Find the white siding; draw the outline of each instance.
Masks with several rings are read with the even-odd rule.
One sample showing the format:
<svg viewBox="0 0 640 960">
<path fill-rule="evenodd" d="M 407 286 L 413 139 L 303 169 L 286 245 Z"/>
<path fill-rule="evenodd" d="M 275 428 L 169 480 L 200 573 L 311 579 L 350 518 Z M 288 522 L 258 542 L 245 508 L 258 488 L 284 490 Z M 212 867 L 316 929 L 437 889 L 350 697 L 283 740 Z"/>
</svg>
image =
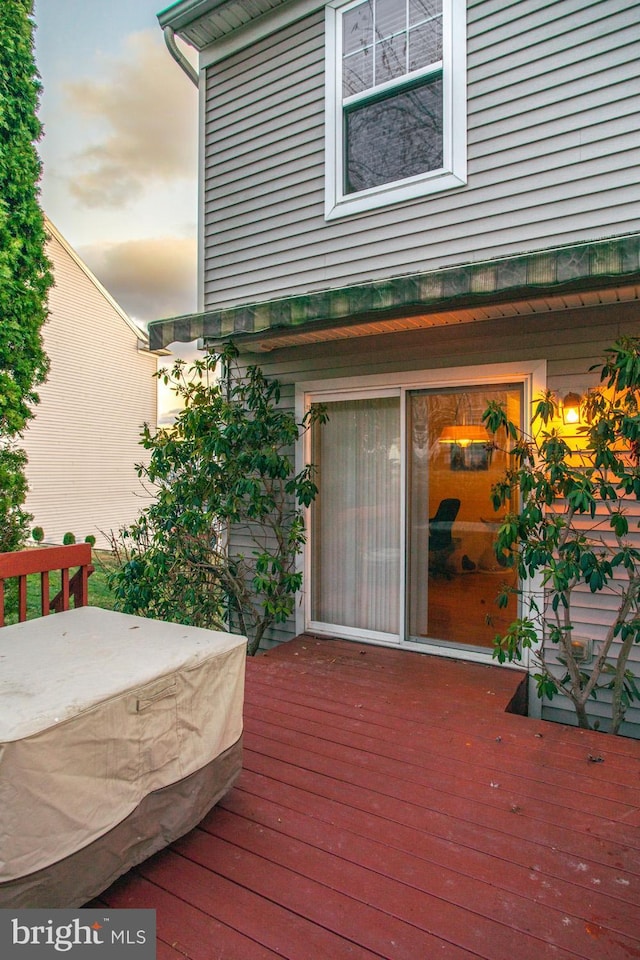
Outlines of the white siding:
<svg viewBox="0 0 640 960">
<path fill-rule="evenodd" d="M 424 199 L 328 223 L 324 222 L 324 16 L 321 10 L 207 69 L 205 170 L 205 307 L 222 306 L 331 287 L 640 230 L 636 172 L 640 156 L 640 4 L 635 0 L 567 0 L 559 5 L 536 0 L 505 3 L 494 0 L 470 0 L 468 11 L 469 70 L 468 75 L 469 185 Z"/>
<path fill-rule="evenodd" d="M 145 494 L 135 471 L 135 464 L 145 458 L 138 441 L 143 422 L 156 426 L 156 381 L 153 377 L 157 363 L 156 356 L 138 352 L 136 335 L 89 275 L 54 236 L 47 245 L 55 280 L 49 299 L 50 317 L 44 328 L 44 346 L 51 363 L 48 381 L 39 389 L 40 401 L 21 444 L 29 456 L 27 474 L 30 490 L 25 508 L 34 515 L 33 524 L 43 526 L 47 543 L 61 543 L 65 531 L 73 532 L 79 541 L 89 534 L 96 536 L 99 548 L 108 546 L 104 536 L 133 520 L 145 502 Z"/>
</svg>

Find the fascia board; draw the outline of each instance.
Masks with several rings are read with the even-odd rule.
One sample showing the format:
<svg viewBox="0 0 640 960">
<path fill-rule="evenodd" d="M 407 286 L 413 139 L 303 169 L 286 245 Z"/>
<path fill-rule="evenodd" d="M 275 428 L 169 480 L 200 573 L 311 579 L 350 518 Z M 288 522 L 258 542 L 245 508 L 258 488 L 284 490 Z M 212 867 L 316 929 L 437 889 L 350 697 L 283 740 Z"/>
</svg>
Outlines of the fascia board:
<svg viewBox="0 0 640 960">
<path fill-rule="evenodd" d="M 161 27 L 169 26 L 176 30 L 184 28 L 212 10 L 224 5 L 227 0 L 180 0 L 156 15 Z"/>
</svg>

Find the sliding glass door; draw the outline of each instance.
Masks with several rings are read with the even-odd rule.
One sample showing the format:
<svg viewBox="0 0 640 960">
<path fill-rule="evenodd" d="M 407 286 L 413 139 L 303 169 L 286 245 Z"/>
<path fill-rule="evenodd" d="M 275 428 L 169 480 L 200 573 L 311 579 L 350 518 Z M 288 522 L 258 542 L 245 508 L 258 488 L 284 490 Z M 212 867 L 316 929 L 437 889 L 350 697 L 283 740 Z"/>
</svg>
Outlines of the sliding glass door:
<svg viewBox="0 0 640 960">
<path fill-rule="evenodd" d="M 311 509 L 308 625 L 310 629 L 384 641 L 490 649 L 494 635 L 517 615 L 515 598 L 507 610 L 499 610 L 494 600 L 503 585 L 516 586 L 514 572 L 495 557 L 495 535 L 502 517 L 493 512 L 490 489 L 506 468 L 506 455 L 493 447 L 480 419 L 490 399 L 504 403 L 511 419 L 519 423 L 522 405 L 521 385 L 495 383 L 452 388 L 395 388 L 369 395 L 348 395 L 326 401 L 329 422 L 313 429 L 311 459 L 316 466 L 319 494 Z"/>
<path fill-rule="evenodd" d="M 520 422 L 520 387 L 494 384 L 450 390 L 410 391 L 407 397 L 407 638 L 415 642 L 433 641 L 478 648 L 491 647 L 494 636 L 516 616 L 515 596 L 506 610 L 500 610 L 494 600 L 504 584 L 515 586 L 515 572 L 496 557 L 493 543 L 503 515 L 493 512 L 490 489 L 506 469 L 506 453 L 493 448 L 482 422 L 482 413 L 491 399 L 504 403 L 513 422 Z"/>
<path fill-rule="evenodd" d="M 313 433 L 312 461 L 318 468 L 317 480 L 320 492 L 312 510 L 311 621 L 385 635 L 398 639 L 400 624 L 401 528 L 400 397 L 394 396 L 348 399 L 327 403 L 329 420 Z"/>
</svg>

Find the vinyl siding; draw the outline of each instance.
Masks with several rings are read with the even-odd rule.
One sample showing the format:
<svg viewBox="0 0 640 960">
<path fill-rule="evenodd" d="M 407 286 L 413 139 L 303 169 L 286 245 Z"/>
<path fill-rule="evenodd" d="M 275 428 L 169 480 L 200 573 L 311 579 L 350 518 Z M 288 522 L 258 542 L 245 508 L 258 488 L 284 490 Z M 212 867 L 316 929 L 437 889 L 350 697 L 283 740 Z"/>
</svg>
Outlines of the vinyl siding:
<svg viewBox="0 0 640 960">
<path fill-rule="evenodd" d="M 145 492 L 135 472 L 135 464 L 145 459 L 139 443 L 140 428 L 145 421 L 156 428 L 156 356 L 138 352 L 136 334 L 55 236 L 48 243 L 48 254 L 52 262 L 55 283 L 49 298 L 50 317 L 43 330 L 45 350 L 51 360 L 48 380 L 39 390 L 40 402 L 21 443 L 29 457 L 27 476 L 30 487 L 26 507 L 45 532 L 45 543 L 61 543 L 65 532 L 72 531 L 80 542 L 90 533 L 97 537 L 97 546 L 106 548 L 108 534 L 133 521 L 146 501 Z"/>
<path fill-rule="evenodd" d="M 572 593 L 572 612 L 573 636 L 594 640 L 594 653 L 599 643 L 605 640 L 609 628 L 614 619 L 618 604 L 616 596 L 604 590 L 593 595 L 586 585 L 582 585 Z M 544 703 L 543 715 L 550 719 L 561 719 L 565 722 L 574 722 L 572 707 L 564 697 L 558 697 Z M 607 718 L 610 713 L 611 695 L 610 691 L 600 691 L 589 706 L 589 714 L 594 719 L 598 719 L 603 730 L 607 731 Z M 640 503 L 631 500 L 625 507 L 630 531 L 628 539 L 636 548 L 640 548 Z M 627 711 L 622 732 L 640 737 L 640 704 L 634 703 Z M 640 677 L 640 645 L 633 645 L 628 664 L 629 668 L 636 677 Z M 577 517 L 575 525 L 586 531 L 592 528 L 592 521 L 587 517 Z M 601 519 L 604 527 L 608 528 L 608 513 L 603 509 L 598 509 L 596 519 Z M 624 585 L 624 574 L 617 570 L 614 582 Z M 559 664 L 553 647 L 550 652 L 550 660 Z M 613 536 L 603 536 L 612 546 L 615 542 Z M 589 667 L 586 663 L 585 670 L 589 673 Z M 611 679 L 604 676 L 603 680 Z"/>
<path fill-rule="evenodd" d="M 561 5 L 532 0 L 508 4 L 488 0 L 468 4 L 468 186 L 329 223 L 324 222 L 324 16 L 321 10 L 207 69 L 205 119 L 205 306 L 222 306 L 343 285 L 639 230 L 636 169 L 640 156 L 639 110 L 640 106 L 640 4 L 631 0 L 569 0 Z"/>
<path fill-rule="evenodd" d="M 324 388 L 330 390 L 333 379 L 386 373 L 393 382 L 393 374 L 424 369 L 440 369 L 508 362 L 547 361 L 547 386 L 562 395 L 572 390 L 583 392 L 597 383 L 597 373 L 588 369 L 601 359 L 603 351 L 621 336 L 640 336 L 640 314 L 636 303 L 591 308 L 573 309 L 541 316 L 495 320 L 317 345 L 301 346 L 262 356 L 258 361 L 266 375 L 278 377 L 285 386 L 283 396 L 292 409 L 295 383 L 305 381 L 324 381 Z M 576 633 L 597 640 L 603 639 L 612 607 L 612 599 L 584 590 L 576 600 Z M 574 712 L 557 697 L 552 704 L 544 703 L 543 716 L 574 723 Z M 640 737 L 640 709 L 629 710 L 625 732 Z M 291 638 L 297 631 L 293 620 L 282 626 L 273 638 L 277 642 Z M 606 696 L 593 706 L 593 717 L 603 714 Z M 640 647 L 632 653 L 637 672 L 640 676 Z M 632 538 L 640 548 L 640 532 L 632 521 Z M 640 517 L 640 505 L 634 505 L 632 512 Z"/>
</svg>

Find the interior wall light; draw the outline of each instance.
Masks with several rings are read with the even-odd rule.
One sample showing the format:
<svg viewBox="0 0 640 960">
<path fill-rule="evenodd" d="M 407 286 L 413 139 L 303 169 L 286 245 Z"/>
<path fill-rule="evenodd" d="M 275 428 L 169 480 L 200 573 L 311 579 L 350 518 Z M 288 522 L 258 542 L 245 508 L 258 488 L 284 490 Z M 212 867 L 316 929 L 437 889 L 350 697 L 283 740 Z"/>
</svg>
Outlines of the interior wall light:
<svg viewBox="0 0 640 960">
<path fill-rule="evenodd" d="M 444 427 L 439 437 L 439 442 L 443 444 L 453 444 L 465 448 L 473 444 L 487 444 L 490 440 L 486 429 L 482 425 L 468 424 L 454 424 Z"/>
<path fill-rule="evenodd" d="M 581 411 L 582 399 L 580 395 L 574 392 L 570 392 L 564 397 L 562 405 L 563 422 L 568 425 L 581 423 Z"/>
<path fill-rule="evenodd" d="M 470 398 L 468 394 L 462 392 L 457 401 L 454 416 L 454 422 L 444 426 L 438 438 L 439 444 L 448 445 L 450 450 L 450 467 L 451 471 L 468 470 L 487 470 L 491 459 L 490 439 L 487 431 L 483 424 L 470 422 L 473 418 Z"/>
<path fill-rule="evenodd" d="M 470 396 L 466 393 L 461 393 L 457 398 L 454 415 L 454 422 L 443 428 L 438 439 L 441 444 L 455 445 L 464 449 L 475 444 L 488 444 L 489 438 L 486 428 L 478 423 L 472 423 L 473 419 Z"/>
</svg>

